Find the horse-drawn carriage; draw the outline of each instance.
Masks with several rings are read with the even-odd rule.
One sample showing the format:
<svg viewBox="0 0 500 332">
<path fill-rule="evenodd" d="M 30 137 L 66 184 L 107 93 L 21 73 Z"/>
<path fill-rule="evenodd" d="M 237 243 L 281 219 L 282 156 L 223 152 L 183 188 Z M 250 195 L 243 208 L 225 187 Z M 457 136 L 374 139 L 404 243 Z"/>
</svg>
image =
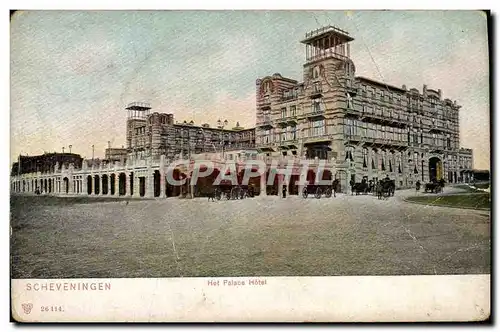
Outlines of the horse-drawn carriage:
<svg viewBox="0 0 500 332">
<path fill-rule="evenodd" d="M 223 198 L 229 200 L 243 199 L 250 197 L 254 197 L 254 190 L 253 186 L 245 185 L 234 185 L 230 183 L 222 181 L 219 185 L 215 185 L 213 189 L 213 198 L 220 200 Z"/>
<path fill-rule="evenodd" d="M 331 194 L 336 192 L 339 182 L 338 180 L 334 180 L 331 184 L 327 185 L 311 184 L 306 184 L 302 190 L 302 194 L 303 198 L 307 198 L 309 194 L 314 195 L 315 198 L 319 199 L 323 195 L 327 198 L 329 198 L 333 195 Z"/>
<path fill-rule="evenodd" d="M 352 185 L 352 194 L 354 194 L 359 195 L 360 193 L 364 194 L 371 193 L 373 189 L 373 186 L 370 180 L 370 184 L 366 179 L 363 179 L 362 182 L 354 183 Z"/>
<path fill-rule="evenodd" d="M 427 183 L 425 185 L 424 189 L 426 193 L 428 192 L 435 193 L 439 193 L 443 192 L 444 184 L 444 180 L 439 180 L 441 181 L 435 181 Z"/>
<path fill-rule="evenodd" d="M 394 196 L 395 190 L 395 180 L 391 180 L 388 178 L 386 178 L 379 181 L 376 186 L 376 191 L 378 199 L 387 198 L 391 196 Z"/>
</svg>

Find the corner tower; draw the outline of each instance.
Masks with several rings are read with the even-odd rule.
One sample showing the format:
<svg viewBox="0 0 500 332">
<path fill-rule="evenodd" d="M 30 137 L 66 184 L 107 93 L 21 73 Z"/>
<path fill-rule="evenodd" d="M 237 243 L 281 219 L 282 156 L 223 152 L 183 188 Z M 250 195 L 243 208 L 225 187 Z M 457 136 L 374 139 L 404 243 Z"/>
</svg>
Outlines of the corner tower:
<svg viewBox="0 0 500 332">
<path fill-rule="evenodd" d="M 333 26 L 326 26 L 310 32 L 306 33 L 305 39 L 300 42 L 306 45 L 306 61 L 304 65 L 304 82 L 325 80 L 329 85 L 336 86 L 350 86 L 354 81 L 355 68 L 350 56 L 350 42 L 354 40 L 346 31 Z"/>
</svg>

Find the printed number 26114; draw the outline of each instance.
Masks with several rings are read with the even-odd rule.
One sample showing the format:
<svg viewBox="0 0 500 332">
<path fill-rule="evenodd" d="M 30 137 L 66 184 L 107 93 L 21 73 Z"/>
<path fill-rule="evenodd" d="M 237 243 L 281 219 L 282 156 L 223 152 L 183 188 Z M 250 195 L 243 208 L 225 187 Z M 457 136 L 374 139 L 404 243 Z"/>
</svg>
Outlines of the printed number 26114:
<svg viewBox="0 0 500 332">
<path fill-rule="evenodd" d="M 57 312 L 63 312 L 64 310 L 62 306 L 42 306 L 41 309 L 42 312 L 50 312 L 48 311 Z"/>
</svg>

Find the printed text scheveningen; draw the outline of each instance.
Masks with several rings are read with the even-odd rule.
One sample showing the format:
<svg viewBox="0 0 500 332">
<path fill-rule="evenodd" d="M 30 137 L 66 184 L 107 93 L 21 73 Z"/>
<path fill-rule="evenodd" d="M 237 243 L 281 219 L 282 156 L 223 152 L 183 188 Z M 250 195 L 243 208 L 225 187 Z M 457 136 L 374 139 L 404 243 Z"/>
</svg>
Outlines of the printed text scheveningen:
<svg viewBox="0 0 500 332">
<path fill-rule="evenodd" d="M 111 283 L 107 282 L 47 282 L 43 283 L 26 283 L 26 291 L 94 291 L 111 290 Z"/>
</svg>

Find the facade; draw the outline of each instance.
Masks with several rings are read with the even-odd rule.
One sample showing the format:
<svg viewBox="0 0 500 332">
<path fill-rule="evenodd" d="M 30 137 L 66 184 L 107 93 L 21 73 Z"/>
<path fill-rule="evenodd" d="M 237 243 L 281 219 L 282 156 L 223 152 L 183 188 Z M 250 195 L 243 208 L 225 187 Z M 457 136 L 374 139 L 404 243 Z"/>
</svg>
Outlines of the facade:
<svg viewBox="0 0 500 332">
<path fill-rule="evenodd" d="M 142 103 L 132 103 L 127 106 L 127 148 L 106 148 L 104 159 L 94 158 L 85 160 L 76 154 L 60 154 L 29 157 L 21 157 L 21 166 L 14 162 L 11 173 L 11 191 L 15 193 L 34 193 L 38 190 L 45 194 L 139 197 L 171 197 L 195 192 L 194 184 L 188 182 L 181 186 L 170 185 L 166 180 L 169 164 L 180 159 L 187 159 L 173 170 L 173 178 L 180 179 L 189 175 L 189 167 L 197 157 L 211 155 L 216 159 L 219 167 L 224 167 L 225 160 L 245 158 L 252 159 L 257 157 L 257 151 L 251 150 L 255 144 L 255 130 L 242 128 L 238 123 L 232 129 L 226 129 L 221 125 L 212 129 L 209 125 L 196 126 L 192 123 L 173 123 L 173 114 L 151 113 L 149 105 Z"/>
<path fill-rule="evenodd" d="M 82 166 L 83 158 L 79 154 L 69 153 L 44 153 L 43 155 L 29 156 L 19 156 L 18 161 L 13 163 L 11 171 L 11 175 L 19 175 L 37 172 L 46 173 L 53 171 L 56 164 L 68 166 L 72 164 L 79 168 Z"/>
<path fill-rule="evenodd" d="M 150 105 L 143 103 L 132 103 L 127 106 L 128 113 L 127 126 L 127 140 L 128 158 L 135 160 L 141 160 L 148 157 L 156 159 L 163 155 L 170 160 L 178 159 L 182 157 L 188 158 L 192 154 L 197 154 L 205 152 L 212 152 L 222 150 L 230 150 L 248 148 L 253 148 L 255 144 L 255 128 L 245 129 L 238 125 L 231 129 L 225 129 L 222 124 L 217 127 L 213 128 L 206 124 L 197 127 L 193 122 L 174 123 L 174 115 L 163 113 L 150 113 Z"/>
<path fill-rule="evenodd" d="M 126 147 L 119 149 L 107 148 L 104 160 L 95 159 L 82 161 L 80 155 L 48 156 L 42 157 L 45 166 L 41 168 L 32 160 L 40 160 L 41 156 L 21 158 L 21 165 L 14 163 L 11 174 L 11 191 L 16 192 L 35 192 L 36 188 L 47 194 L 128 196 L 132 197 L 168 197 L 198 190 L 191 183 L 181 186 L 171 186 L 166 180 L 169 164 L 177 160 L 186 160 L 174 170 L 174 178 L 189 178 L 189 166 L 200 158 L 215 160 L 220 170 L 229 162 L 240 163 L 247 160 L 263 160 L 267 166 L 266 173 L 254 181 L 261 194 L 280 193 L 284 178 L 279 175 L 273 183 L 266 182 L 270 173 L 305 160 L 310 165 L 306 181 L 313 182 L 322 167 L 322 180 L 340 179 L 342 192 L 349 186 L 350 181 L 375 180 L 388 176 L 396 181 L 397 188 L 412 187 L 417 180 L 425 182 L 444 178 L 448 183 L 469 182 L 473 179 L 472 172 L 473 159 L 472 150 L 459 147 L 459 104 L 442 96 L 442 91 L 431 89 L 424 85 L 421 92 L 414 88 L 398 87 L 355 75 L 355 66 L 350 57 L 350 44 L 354 39 L 345 31 L 329 26 L 307 33 L 302 43 L 307 46 L 302 82 L 276 74 L 256 80 L 256 127 L 247 129 L 240 127 L 227 128 L 227 122 L 214 127 L 205 124 L 198 126 L 192 122 L 174 123 L 174 114 L 152 112 L 149 103 L 135 103 L 127 104 Z M 294 166 L 288 189 L 289 194 L 300 194 L 301 188 L 293 183 L 299 179 L 301 169 Z"/>
<path fill-rule="evenodd" d="M 257 106 L 256 147 L 269 157 L 288 159 L 298 156 L 330 160 L 335 159 L 338 178 L 345 184 L 352 180 L 359 182 L 364 178 L 376 180 L 386 176 L 395 179 L 398 187 L 411 187 L 418 180 L 424 182 L 443 178 L 450 183 L 470 180 L 472 168 L 472 150 L 459 148 L 459 104 L 443 97 L 441 90 L 433 90 L 424 85 L 422 91 L 404 86 L 400 88 L 355 75 L 355 65 L 350 58 L 350 43 L 354 40 L 346 31 L 329 26 L 307 33 L 302 43 L 306 45 L 306 58 L 302 82 L 283 77 L 279 73 L 256 80 Z"/>
</svg>

